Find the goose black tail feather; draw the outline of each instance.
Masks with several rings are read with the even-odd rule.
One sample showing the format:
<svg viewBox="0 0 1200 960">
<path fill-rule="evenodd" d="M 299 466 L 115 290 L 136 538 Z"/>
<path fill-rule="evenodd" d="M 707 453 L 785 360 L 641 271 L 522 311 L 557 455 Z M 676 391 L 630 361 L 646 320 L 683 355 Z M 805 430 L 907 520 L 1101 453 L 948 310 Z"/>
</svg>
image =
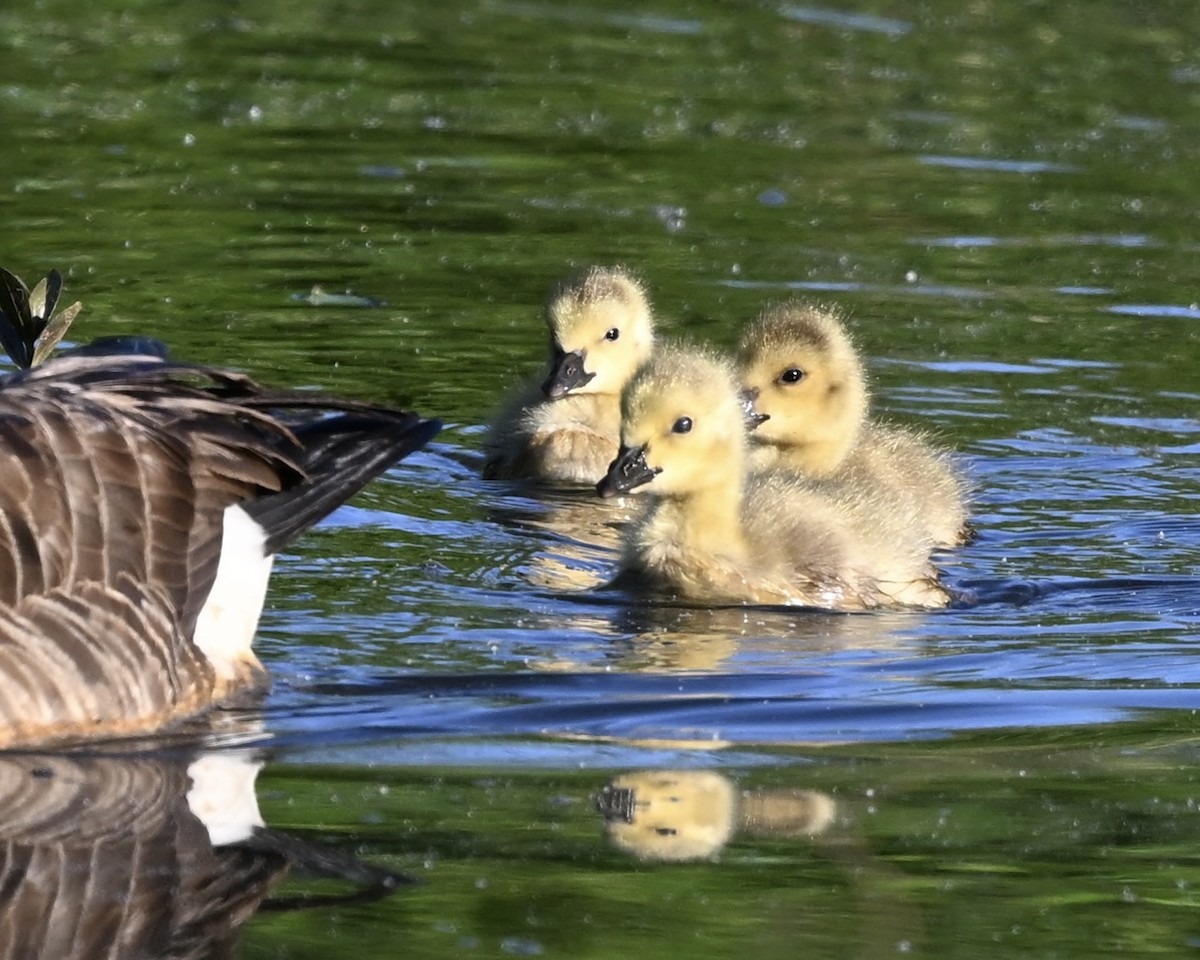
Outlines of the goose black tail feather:
<svg viewBox="0 0 1200 960">
<path fill-rule="evenodd" d="M 395 463 L 424 446 L 441 428 L 440 420 L 422 419 L 413 413 L 384 411 L 376 408 L 343 413 L 299 423 L 284 417 L 301 448 L 294 458 L 305 476 L 299 482 L 279 492 L 264 496 L 241 505 L 265 530 L 267 553 L 276 553 L 317 523 Z"/>
</svg>

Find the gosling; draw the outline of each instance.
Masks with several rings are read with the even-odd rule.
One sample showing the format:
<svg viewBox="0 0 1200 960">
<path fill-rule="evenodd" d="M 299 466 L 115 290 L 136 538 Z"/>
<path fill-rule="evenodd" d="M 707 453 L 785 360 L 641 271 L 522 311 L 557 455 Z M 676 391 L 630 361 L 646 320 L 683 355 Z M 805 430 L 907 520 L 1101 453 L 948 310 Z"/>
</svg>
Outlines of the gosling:
<svg viewBox="0 0 1200 960">
<path fill-rule="evenodd" d="M 663 348 L 635 375 L 622 396 L 621 451 L 596 489 L 605 498 L 643 487 L 652 498 L 646 514 L 628 531 L 620 581 L 657 588 L 703 603 L 791 604 L 841 611 L 855 611 L 887 606 L 943 607 L 949 599 L 928 562 L 928 544 L 897 537 L 878 521 L 879 504 L 870 498 L 845 495 L 788 471 L 747 472 L 747 444 L 743 410 L 733 366 L 711 354 L 692 348 Z"/>
<path fill-rule="evenodd" d="M 623 387 L 652 351 L 653 319 L 643 286 L 625 268 L 592 266 L 560 283 L 551 293 L 544 311 L 550 337 L 550 366 L 546 377 L 521 389 L 497 415 L 485 443 L 484 479 L 531 479 L 550 483 L 594 485 L 617 453 L 620 428 L 620 395 Z"/>
<path fill-rule="evenodd" d="M 751 464 L 755 469 L 777 468 L 855 488 L 858 494 L 878 498 L 890 516 L 908 516 L 908 525 L 937 546 L 953 546 L 969 540 L 967 484 L 948 453 L 930 443 L 918 433 L 871 419 L 868 414 L 870 399 L 863 362 L 846 331 L 841 315 L 834 309 L 793 301 L 766 308 L 742 333 L 737 352 L 740 379 L 752 426 Z"/>
</svg>

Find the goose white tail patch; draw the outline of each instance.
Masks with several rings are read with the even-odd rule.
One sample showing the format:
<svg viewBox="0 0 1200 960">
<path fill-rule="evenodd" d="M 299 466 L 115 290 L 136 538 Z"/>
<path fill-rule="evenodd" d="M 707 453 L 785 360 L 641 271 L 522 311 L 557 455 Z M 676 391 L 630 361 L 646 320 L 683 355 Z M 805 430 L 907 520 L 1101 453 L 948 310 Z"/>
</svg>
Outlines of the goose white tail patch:
<svg viewBox="0 0 1200 960">
<path fill-rule="evenodd" d="M 211 663 L 219 681 L 238 677 L 240 663 L 255 662 L 251 647 L 265 600 L 268 582 L 274 557 L 265 553 L 265 534 L 263 528 L 239 506 L 230 506 L 224 512 L 222 545 L 217 573 L 212 589 L 199 616 L 193 639 L 196 645 Z"/>
<path fill-rule="evenodd" d="M 252 759 L 250 754 L 230 752 L 203 756 L 189 764 L 188 770 L 191 786 L 186 797 L 190 811 L 204 824 L 214 848 L 248 839 L 257 827 L 264 826 L 255 791 L 255 780 L 264 763 Z"/>
</svg>

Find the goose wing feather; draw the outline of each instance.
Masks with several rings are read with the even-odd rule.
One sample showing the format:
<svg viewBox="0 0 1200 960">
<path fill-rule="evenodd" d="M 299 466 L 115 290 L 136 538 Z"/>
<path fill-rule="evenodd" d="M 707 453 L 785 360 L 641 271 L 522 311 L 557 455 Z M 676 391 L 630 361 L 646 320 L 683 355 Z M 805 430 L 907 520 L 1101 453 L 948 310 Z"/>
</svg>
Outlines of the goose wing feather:
<svg viewBox="0 0 1200 960">
<path fill-rule="evenodd" d="M 0 747 L 90 737 L 132 735 L 154 730 L 178 718 L 197 713 L 210 702 L 213 683 L 213 669 L 193 645 L 182 640 L 177 619 L 164 592 L 122 575 L 115 586 L 89 581 L 25 597 L 12 607 L 0 608 L 0 677 L 5 678 L 5 695 L 0 700 Z"/>
<path fill-rule="evenodd" d="M 303 476 L 297 462 L 299 446 L 290 430 L 266 413 L 213 392 L 228 393 L 235 380 L 217 372 L 146 358 L 67 358 L 7 377 L 0 385 L 0 443 L 9 454 L 0 463 L 0 602 L 15 604 L 21 597 L 89 581 L 113 586 L 121 575 L 164 589 L 170 609 L 179 611 L 182 630 L 189 634 L 212 585 L 220 552 L 223 513 L 226 506 L 297 483 Z"/>
<path fill-rule="evenodd" d="M 442 428 L 438 420 L 423 420 L 413 413 L 345 404 L 338 408 L 342 412 L 292 424 L 292 431 L 300 446 L 298 464 L 305 476 L 305 482 L 270 493 L 244 504 L 244 509 L 264 528 L 266 551 L 274 555 L 359 491 L 370 481 L 398 460 L 423 447 Z"/>
<path fill-rule="evenodd" d="M 236 504 L 259 511 L 266 541 L 277 546 L 309 527 L 398 458 L 426 443 L 438 424 L 364 404 L 265 391 L 243 376 L 146 357 L 69 357 L 0 378 L 0 555 L 0 747 L 94 736 L 110 737 L 148 732 L 207 708 L 217 695 L 212 664 L 193 642 L 196 625 L 217 577 L 226 509 Z"/>
</svg>

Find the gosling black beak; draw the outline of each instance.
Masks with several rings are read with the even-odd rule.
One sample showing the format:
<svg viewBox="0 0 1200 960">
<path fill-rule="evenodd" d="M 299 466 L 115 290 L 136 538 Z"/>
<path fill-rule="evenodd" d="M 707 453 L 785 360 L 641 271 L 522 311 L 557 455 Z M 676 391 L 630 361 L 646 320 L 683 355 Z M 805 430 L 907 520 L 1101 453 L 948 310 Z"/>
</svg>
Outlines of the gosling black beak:
<svg viewBox="0 0 1200 960">
<path fill-rule="evenodd" d="M 604 499 L 625 493 L 654 479 L 657 474 L 661 472 L 661 468 L 651 468 L 645 463 L 645 446 L 629 447 L 622 446 L 617 456 L 610 465 L 607 474 L 597 483 L 597 494 Z"/>
<path fill-rule="evenodd" d="M 596 375 L 584 371 L 584 355 L 579 351 L 567 353 L 554 344 L 550 373 L 541 388 L 547 399 L 559 399 L 572 390 L 588 383 Z"/>
<path fill-rule="evenodd" d="M 739 391 L 739 398 L 742 404 L 746 428 L 752 431 L 764 422 L 770 419 L 769 415 L 758 413 L 754 406 L 759 394 L 758 388 L 749 388 Z"/>
<path fill-rule="evenodd" d="M 596 799 L 597 810 L 607 822 L 620 821 L 627 823 L 633 823 L 635 818 L 634 814 L 636 801 L 634 789 L 617 787 L 609 783 L 600 792 Z"/>
</svg>

